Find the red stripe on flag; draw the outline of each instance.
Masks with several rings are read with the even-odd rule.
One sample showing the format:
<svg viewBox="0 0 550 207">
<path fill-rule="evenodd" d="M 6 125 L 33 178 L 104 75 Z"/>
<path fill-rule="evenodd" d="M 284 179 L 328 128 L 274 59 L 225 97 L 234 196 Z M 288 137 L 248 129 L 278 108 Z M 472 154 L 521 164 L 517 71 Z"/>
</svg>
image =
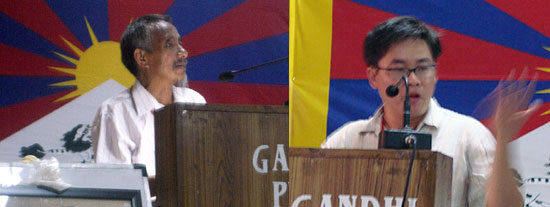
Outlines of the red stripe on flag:
<svg viewBox="0 0 550 207">
<path fill-rule="evenodd" d="M 48 96 L 35 99 L 28 101 L 5 107 L 0 109 L 0 127 L 0 141 L 25 127 L 69 102 L 73 99 L 71 99 L 58 102 L 53 102 L 57 99 L 62 97 L 75 90 L 68 90 Z"/>
<path fill-rule="evenodd" d="M 289 90 L 288 86 L 282 85 L 247 84 L 243 83 L 230 83 L 214 82 L 190 81 L 190 87 L 203 95 L 208 103 L 233 104 L 260 105 L 282 105 L 288 100 L 289 94 Z"/>
<path fill-rule="evenodd" d="M 366 79 L 366 64 L 364 63 L 362 50 L 364 39 L 368 32 L 381 22 L 382 22 L 396 15 L 375 9 L 356 3 L 344 0 L 334 0 L 333 5 L 333 17 L 331 67 L 331 79 Z"/>
<path fill-rule="evenodd" d="M 232 9 L 182 38 L 183 45 L 189 51 L 190 56 L 194 56 L 256 40 L 280 34 L 287 33 L 289 29 L 288 27 L 289 21 L 288 17 L 289 13 L 289 1 L 248 0 L 242 4 Z"/>
<path fill-rule="evenodd" d="M 51 59 L 45 58 L 41 56 L 31 53 L 0 43 L 0 60 L 2 60 L 2 70 L 0 70 L 0 75 L 27 76 L 44 76 L 67 77 L 72 77 L 72 75 L 48 68 L 48 66 L 60 67 L 65 68 L 74 68 L 74 66 L 70 66 L 61 62 Z"/>
<path fill-rule="evenodd" d="M 3 12 L 25 26 L 66 51 L 76 56 L 78 55 L 62 40 L 60 36 L 64 37 L 67 40 L 83 51 L 85 49 L 78 40 L 72 33 L 44 1 L 32 1 L 32 5 L 27 1 L 0 1 L 0 7 Z"/>
<path fill-rule="evenodd" d="M 550 37 L 550 25 L 548 21 L 549 15 L 550 1 L 511 1 L 491 0 L 487 0 L 487 2 L 500 9 L 527 25 L 538 31 L 548 37 Z"/>
<path fill-rule="evenodd" d="M 137 1 L 115 0 L 108 1 L 109 25 L 109 36 L 110 40 L 120 42 L 120 38 L 123 32 L 130 23 L 131 21 L 143 15 L 153 13 L 164 14 L 167 9 L 173 4 L 174 0 L 166 0 L 144 1 Z"/>
<path fill-rule="evenodd" d="M 520 70 L 527 67 L 533 75 L 537 67 L 550 67 L 550 62 L 546 59 L 489 42 L 440 28 L 431 26 L 442 34 L 441 39 L 444 51 L 438 60 L 438 73 L 439 79 L 446 80 L 499 80 L 509 74 L 512 69 Z M 376 26 L 376 25 L 396 15 L 359 4 L 342 0 L 335 0 L 333 7 L 333 31 L 332 46 L 331 79 L 366 79 L 366 66 L 363 60 L 362 44 L 367 33 Z M 550 80 L 550 73 L 539 72 L 539 80 Z"/>
<path fill-rule="evenodd" d="M 515 69 L 520 71 L 525 68 L 529 69 L 530 75 L 534 75 L 535 71 L 539 73 L 539 80 L 550 81 L 550 73 L 546 73 L 535 70 L 538 67 L 550 67 L 550 62 L 546 59 L 516 50 L 512 49 L 496 44 L 446 30 L 443 30 L 441 39 L 444 51 L 438 61 L 438 71 L 439 79 L 446 80 L 499 80 L 508 76 L 511 70 Z"/>
</svg>

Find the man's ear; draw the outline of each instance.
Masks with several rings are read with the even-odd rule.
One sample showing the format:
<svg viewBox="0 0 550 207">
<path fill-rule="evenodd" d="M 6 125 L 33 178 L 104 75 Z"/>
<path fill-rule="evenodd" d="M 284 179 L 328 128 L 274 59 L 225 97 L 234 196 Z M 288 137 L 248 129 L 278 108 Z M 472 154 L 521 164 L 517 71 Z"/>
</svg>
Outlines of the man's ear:
<svg viewBox="0 0 550 207">
<path fill-rule="evenodd" d="M 366 69 L 368 81 L 370 86 L 374 89 L 377 90 L 376 81 L 376 77 L 378 72 L 374 67 L 370 66 Z"/>
<path fill-rule="evenodd" d="M 134 54 L 134 58 L 138 66 L 145 67 L 147 64 L 147 57 L 145 56 L 146 52 L 145 50 L 141 49 L 137 48 L 139 49 L 135 49 Z"/>
</svg>

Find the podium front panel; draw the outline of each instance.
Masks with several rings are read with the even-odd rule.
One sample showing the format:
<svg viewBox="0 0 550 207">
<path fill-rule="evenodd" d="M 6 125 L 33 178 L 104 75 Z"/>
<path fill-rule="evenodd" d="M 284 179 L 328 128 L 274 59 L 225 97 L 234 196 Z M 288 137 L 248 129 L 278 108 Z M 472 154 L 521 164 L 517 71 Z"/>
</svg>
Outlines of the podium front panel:
<svg viewBox="0 0 550 207">
<path fill-rule="evenodd" d="M 288 159 L 286 154 L 288 150 L 288 107 L 273 106 L 205 105 L 191 105 L 175 104 L 155 113 L 156 136 L 157 202 L 160 206 L 274 206 L 275 202 L 282 206 L 288 206 Z"/>
<path fill-rule="evenodd" d="M 351 150 L 291 148 L 289 153 L 290 161 L 290 199 L 292 203 L 296 203 L 300 206 L 322 206 L 322 203 L 330 202 L 332 206 L 338 206 L 342 203 L 352 203 L 355 199 L 356 206 L 375 206 L 375 202 L 382 206 L 388 206 L 388 202 L 393 202 L 389 206 L 399 206 L 403 196 L 408 168 L 412 151 L 408 150 Z M 413 165 L 407 198 L 411 198 L 409 203 L 416 202 L 416 206 L 426 207 L 431 206 L 450 206 L 451 193 L 452 159 L 439 153 L 423 150 L 419 150 L 417 154 Z"/>
</svg>

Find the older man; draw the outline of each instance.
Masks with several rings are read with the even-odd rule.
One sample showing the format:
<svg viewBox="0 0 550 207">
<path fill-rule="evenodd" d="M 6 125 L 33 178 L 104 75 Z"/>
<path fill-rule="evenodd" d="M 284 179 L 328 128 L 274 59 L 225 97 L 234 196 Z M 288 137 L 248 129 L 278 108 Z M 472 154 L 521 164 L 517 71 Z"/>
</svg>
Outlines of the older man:
<svg viewBox="0 0 550 207">
<path fill-rule="evenodd" d="M 504 122 L 505 116 L 499 116 L 501 124 L 496 131 L 503 132 L 496 135 L 503 138 L 496 142 L 491 132 L 478 121 L 472 118 L 441 107 L 432 96 L 437 82 L 437 67 L 436 60 L 442 52 L 438 34 L 422 22 L 413 17 L 398 17 L 387 20 L 375 27 L 367 36 L 364 43 L 364 57 L 367 67 L 367 72 L 370 86 L 378 92 L 383 104 L 372 117 L 366 120 L 359 120 L 347 124 L 332 133 L 322 145 L 323 148 L 335 148 L 376 149 L 382 147 L 385 140 L 384 129 L 403 129 L 403 108 L 405 93 L 400 93 L 395 97 L 391 97 L 386 94 L 386 89 L 400 80 L 402 76 L 407 76 L 410 89 L 410 126 L 415 129 L 432 135 L 432 149 L 453 158 L 452 206 L 484 206 L 488 204 L 494 205 L 498 199 L 510 199 L 509 205 L 522 205 L 522 198 L 512 180 L 508 173 L 505 146 L 506 140 L 520 129 L 509 130 L 511 125 L 522 125 L 527 117 L 531 115 L 536 107 L 530 108 L 529 113 L 522 113 L 518 123 Z M 525 87 L 517 87 L 512 90 L 500 90 L 501 97 L 506 98 L 508 94 L 519 91 L 526 92 Z M 507 108 L 500 109 L 500 113 L 508 115 L 517 112 L 519 103 Z M 508 99 L 508 102 L 513 104 L 521 99 Z M 400 84 L 400 91 L 405 91 L 404 84 Z M 488 180 L 491 175 L 492 179 L 488 185 Z"/>
<path fill-rule="evenodd" d="M 148 174 L 154 178 L 155 170 L 154 117 L 152 112 L 174 102 L 199 103 L 205 103 L 205 99 L 198 93 L 191 89 L 174 86 L 179 81 L 186 80 L 186 69 L 188 52 L 182 47 L 179 33 L 172 23 L 169 16 L 152 14 L 143 16 L 133 21 L 126 29 L 121 38 L 121 47 L 122 61 L 126 67 L 136 78 L 136 82 L 132 87 L 105 101 L 100 108 L 95 118 L 92 129 L 92 137 L 96 163 L 138 163 L 145 164 Z"/>
</svg>

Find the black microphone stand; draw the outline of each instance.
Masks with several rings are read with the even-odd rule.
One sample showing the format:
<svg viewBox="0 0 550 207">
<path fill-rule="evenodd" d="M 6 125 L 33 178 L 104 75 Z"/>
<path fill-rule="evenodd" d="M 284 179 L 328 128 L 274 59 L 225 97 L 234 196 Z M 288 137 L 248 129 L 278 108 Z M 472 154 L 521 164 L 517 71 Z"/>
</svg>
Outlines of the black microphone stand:
<svg viewBox="0 0 550 207">
<path fill-rule="evenodd" d="M 285 57 L 278 59 L 268 62 L 262 64 L 239 70 L 237 70 L 223 71 L 223 72 L 219 74 L 218 79 L 221 81 L 228 82 L 232 80 L 237 74 L 260 68 L 266 66 L 280 62 L 287 60 L 288 60 L 288 57 Z"/>
<path fill-rule="evenodd" d="M 414 160 L 416 152 L 417 146 L 417 137 L 429 142 L 430 150 L 431 148 L 431 134 L 419 132 L 415 130 L 410 127 L 410 96 L 409 91 L 408 78 L 405 74 L 396 85 L 389 86 L 386 92 L 388 96 L 392 97 L 398 94 L 398 88 L 402 81 L 404 82 L 406 90 L 405 99 L 404 101 L 403 128 L 398 130 L 384 130 L 385 136 L 385 147 L 387 148 L 408 149 L 412 148 L 412 153 L 406 180 L 406 184 L 405 188 L 402 202 L 401 206 L 404 207 L 406 202 L 408 189 L 412 167 Z M 393 91 L 392 94 L 388 92 Z"/>
</svg>

